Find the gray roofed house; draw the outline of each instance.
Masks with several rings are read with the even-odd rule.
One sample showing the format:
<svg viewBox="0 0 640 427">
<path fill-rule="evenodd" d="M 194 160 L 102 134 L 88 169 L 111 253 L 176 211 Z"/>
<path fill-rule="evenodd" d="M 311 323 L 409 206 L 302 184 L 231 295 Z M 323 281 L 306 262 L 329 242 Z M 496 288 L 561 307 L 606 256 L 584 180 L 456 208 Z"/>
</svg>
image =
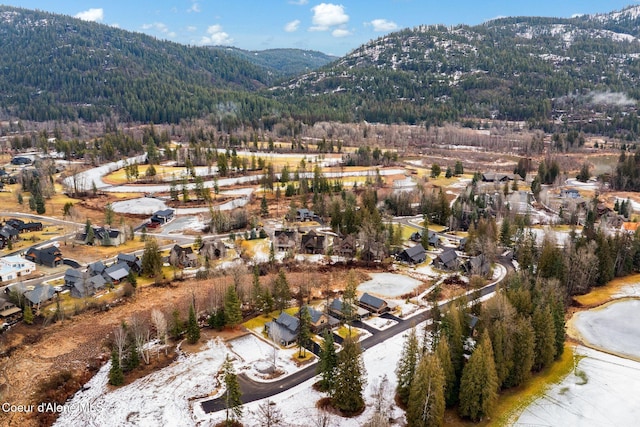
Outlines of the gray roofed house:
<svg viewBox="0 0 640 427">
<path fill-rule="evenodd" d="M 437 233 L 431 230 L 428 230 L 428 243 L 429 245 L 437 248 L 439 245 L 440 241 L 439 237 Z M 416 242 L 421 242 L 422 238 L 423 230 L 419 230 L 414 233 L 410 236 L 410 240 Z"/>
<path fill-rule="evenodd" d="M 302 235 L 301 240 L 301 252 L 307 254 L 324 254 L 325 248 L 326 236 L 316 233 L 313 229 L 308 233 Z"/>
<path fill-rule="evenodd" d="M 68 268 L 65 272 L 64 278 L 65 286 L 69 287 L 73 287 L 74 286 L 76 282 L 84 281 L 84 278 L 85 274 L 81 271 L 76 269 L 70 268 Z"/>
<path fill-rule="evenodd" d="M 457 254 L 454 248 L 447 248 L 434 259 L 433 264 L 438 268 L 448 270 L 456 270 L 459 266 L 459 262 Z"/>
<path fill-rule="evenodd" d="M 79 298 L 88 297 L 94 295 L 97 291 L 101 290 L 105 287 L 107 282 L 105 278 L 101 275 L 90 276 L 85 275 L 82 279 L 75 282 L 71 288 L 71 296 L 75 298 Z"/>
<path fill-rule="evenodd" d="M 413 264 L 418 264 L 424 262 L 426 259 L 426 251 L 420 242 L 416 245 L 401 252 L 398 256 L 402 261 Z"/>
<path fill-rule="evenodd" d="M 360 298 L 358 304 L 365 309 L 371 312 L 378 314 L 384 313 L 389 311 L 390 309 L 387 302 L 380 298 L 374 296 L 367 293 L 364 293 Z"/>
<path fill-rule="evenodd" d="M 387 251 L 385 245 L 381 242 L 374 241 L 369 243 L 365 243 L 360 254 L 361 260 L 367 262 L 382 261 L 387 255 Z"/>
<path fill-rule="evenodd" d="M 172 219 L 173 219 L 175 211 L 172 209 L 163 209 L 165 210 L 160 210 L 155 212 L 151 218 L 151 221 L 156 223 L 163 224 L 167 223 L 168 222 Z"/>
<path fill-rule="evenodd" d="M 133 254 L 119 253 L 116 262 L 119 263 L 125 262 L 134 272 L 140 272 L 142 268 L 141 261 L 139 257 Z"/>
<path fill-rule="evenodd" d="M 44 284 L 37 284 L 33 290 L 24 292 L 25 298 L 34 306 L 39 306 L 43 303 L 48 301 L 52 299 L 55 294 L 55 290 L 52 286 Z"/>
<path fill-rule="evenodd" d="M 274 341 L 278 341 L 279 345 L 288 346 L 296 342 L 299 331 L 299 319 L 283 311 L 276 320 L 266 323 L 265 327 L 269 337 Z"/>
<path fill-rule="evenodd" d="M 118 263 L 106 268 L 103 273 L 103 277 L 107 280 L 117 283 L 127 277 L 129 273 L 130 269 L 128 265 L 123 262 Z"/>
<path fill-rule="evenodd" d="M 96 261 L 96 262 L 89 264 L 87 268 L 87 272 L 88 272 L 90 276 L 99 275 L 103 273 L 106 268 L 105 264 L 101 261 Z"/>
<path fill-rule="evenodd" d="M 295 250 L 296 246 L 296 232 L 291 230 L 275 230 L 273 242 L 275 251 L 284 252 L 286 251 Z"/>
<path fill-rule="evenodd" d="M 169 259 L 169 263 L 173 266 L 183 268 L 187 268 L 196 267 L 198 263 L 197 255 L 193 251 L 192 247 L 188 246 L 186 247 L 182 247 L 176 244 L 172 248 L 170 252 Z"/>
<path fill-rule="evenodd" d="M 344 305 L 342 300 L 338 299 L 334 299 L 331 303 L 329 307 L 328 311 L 336 317 L 343 320 L 347 317 L 344 312 Z M 355 311 L 355 319 L 359 320 L 370 315 L 369 311 L 357 305 L 353 307 Z"/>
<path fill-rule="evenodd" d="M 356 253 L 357 246 L 355 236 L 351 235 L 345 236 L 335 236 L 333 239 L 333 254 L 339 256 L 349 259 L 354 257 Z"/>
<path fill-rule="evenodd" d="M 25 254 L 25 258 L 30 261 L 34 262 L 38 264 L 43 265 L 50 267 L 56 267 L 62 264 L 63 259 L 62 254 L 59 248 L 55 246 L 50 246 L 45 248 L 35 248 L 33 247 L 28 249 Z"/>
<path fill-rule="evenodd" d="M 222 241 L 218 239 L 208 239 L 203 242 L 199 249 L 200 255 L 212 260 L 223 258 L 226 256 L 226 247 Z"/>
<path fill-rule="evenodd" d="M 479 255 L 471 258 L 463 265 L 468 274 L 473 274 L 483 276 L 487 276 L 490 271 L 490 264 L 488 260 L 484 254 Z"/>
<path fill-rule="evenodd" d="M 311 331 L 317 334 L 321 333 L 328 329 L 331 329 L 338 326 L 341 322 L 339 320 L 323 312 L 317 310 L 309 306 L 305 306 L 305 309 L 309 312 L 311 319 Z"/>
</svg>

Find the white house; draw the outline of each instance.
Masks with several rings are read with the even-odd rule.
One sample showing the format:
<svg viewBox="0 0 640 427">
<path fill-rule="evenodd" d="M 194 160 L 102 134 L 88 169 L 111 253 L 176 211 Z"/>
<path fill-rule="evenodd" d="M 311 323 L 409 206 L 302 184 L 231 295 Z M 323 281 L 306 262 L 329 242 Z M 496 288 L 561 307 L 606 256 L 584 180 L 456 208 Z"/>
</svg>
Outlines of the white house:
<svg viewBox="0 0 640 427">
<path fill-rule="evenodd" d="M 36 264 L 19 256 L 8 256 L 6 257 L 0 258 L 0 281 L 3 282 L 12 280 L 22 276 L 26 276 L 36 271 Z"/>
</svg>

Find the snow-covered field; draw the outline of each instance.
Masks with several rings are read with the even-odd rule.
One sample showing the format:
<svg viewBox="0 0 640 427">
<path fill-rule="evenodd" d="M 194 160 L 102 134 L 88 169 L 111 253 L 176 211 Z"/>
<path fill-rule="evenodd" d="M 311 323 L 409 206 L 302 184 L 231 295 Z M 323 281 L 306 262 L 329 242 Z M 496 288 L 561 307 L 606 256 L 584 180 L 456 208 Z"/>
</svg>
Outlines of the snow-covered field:
<svg viewBox="0 0 640 427">
<path fill-rule="evenodd" d="M 382 296 L 391 297 L 398 297 L 410 293 L 415 289 L 423 284 L 421 281 L 400 274 L 388 273 L 374 273 L 369 275 L 373 278 L 372 279 L 362 283 L 358 286 L 358 290 L 362 292 L 366 292 Z"/>
<path fill-rule="evenodd" d="M 576 347 L 576 364 L 573 372 L 559 383 L 552 386 L 543 396 L 532 403 L 520 416 L 515 425 L 520 426 L 542 425 L 583 426 L 630 426 L 637 425 L 640 418 L 640 406 L 637 402 L 637 396 L 640 389 L 640 342 L 640 300 L 622 300 L 610 303 L 604 307 L 581 312 L 574 315 L 571 324 L 586 344 L 622 355 L 629 355 L 632 360 L 582 346 Z M 631 284 L 632 292 L 637 292 L 637 286 Z"/>
<path fill-rule="evenodd" d="M 578 362 L 577 369 L 559 383 L 552 386 L 545 396 L 536 400 L 522 413 L 514 425 L 519 426 L 608 426 L 612 427 L 637 425 L 640 418 L 640 406 L 637 399 L 640 388 L 640 363 L 583 347 L 578 347 L 575 352 L 585 357 Z"/>
<path fill-rule="evenodd" d="M 366 318 L 362 322 L 379 330 L 384 330 L 389 328 L 393 326 L 398 323 L 397 321 L 376 316 Z"/>
<path fill-rule="evenodd" d="M 619 354 L 640 358 L 640 300 L 631 299 L 614 302 L 600 308 L 576 313 L 572 318 L 571 322 L 581 335 L 585 342 L 596 347 L 606 349 Z"/>
<path fill-rule="evenodd" d="M 123 213 L 145 215 L 150 215 L 159 210 L 167 209 L 166 203 L 162 200 L 150 197 L 143 198 L 139 198 L 114 202 L 112 205 L 114 212 L 119 213 Z"/>
<path fill-rule="evenodd" d="M 66 406 L 71 407 L 91 408 L 84 411 L 71 411 L 62 413 L 55 426 L 112 426 L 117 425 L 162 426 L 192 426 L 196 424 L 191 407 L 192 399 L 204 397 L 215 391 L 218 385 L 216 375 L 224 360 L 227 350 L 223 342 L 217 340 L 208 342 L 206 350 L 186 357 L 181 357 L 168 367 L 117 389 L 109 390 L 108 384 L 109 363 L 102 367 L 99 371 L 86 385 L 83 391 L 79 391 Z"/>
</svg>

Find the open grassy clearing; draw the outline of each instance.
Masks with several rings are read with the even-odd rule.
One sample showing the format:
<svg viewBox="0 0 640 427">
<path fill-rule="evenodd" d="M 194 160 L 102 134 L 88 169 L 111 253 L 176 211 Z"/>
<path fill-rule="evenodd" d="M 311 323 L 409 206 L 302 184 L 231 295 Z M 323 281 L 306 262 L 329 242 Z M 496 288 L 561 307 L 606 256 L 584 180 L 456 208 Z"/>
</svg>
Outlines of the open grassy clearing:
<svg viewBox="0 0 640 427">
<path fill-rule="evenodd" d="M 595 307 L 604 304 L 613 300 L 615 295 L 619 293 L 621 289 L 627 286 L 640 283 L 640 274 L 639 274 L 629 276 L 615 279 L 606 284 L 605 286 L 593 288 L 589 293 L 584 295 L 574 296 L 573 300 L 583 307 Z"/>
</svg>

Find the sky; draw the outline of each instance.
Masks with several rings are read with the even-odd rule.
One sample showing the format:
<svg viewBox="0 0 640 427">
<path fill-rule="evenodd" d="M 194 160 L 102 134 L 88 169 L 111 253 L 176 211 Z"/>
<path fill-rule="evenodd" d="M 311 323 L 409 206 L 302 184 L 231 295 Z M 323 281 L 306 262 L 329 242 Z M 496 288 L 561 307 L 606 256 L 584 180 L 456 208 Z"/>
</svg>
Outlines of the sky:
<svg viewBox="0 0 640 427">
<path fill-rule="evenodd" d="M 570 17 L 577 14 L 590 14 L 614 11 L 640 2 L 631 0 L 459 0 L 455 1 L 437 0 L 155 0 L 0 0 L 2 4 L 63 14 L 146 34 L 184 44 L 195 45 L 227 45 L 249 50 L 261 50 L 275 48 L 295 48 L 316 50 L 329 54 L 341 56 L 369 41 L 399 29 L 425 24 L 440 24 L 451 25 L 464 24 L 475 25 L 501 16 L 539 16 Z"/>
</svg>

